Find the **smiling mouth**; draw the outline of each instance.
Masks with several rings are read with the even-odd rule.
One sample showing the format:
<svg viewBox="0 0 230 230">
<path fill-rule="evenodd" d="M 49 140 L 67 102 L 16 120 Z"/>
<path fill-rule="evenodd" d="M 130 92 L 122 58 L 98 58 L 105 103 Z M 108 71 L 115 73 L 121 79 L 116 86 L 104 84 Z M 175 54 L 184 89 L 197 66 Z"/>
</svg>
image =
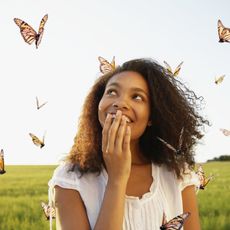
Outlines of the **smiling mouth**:
<svg viewBox="0 0 230 230">
<path fill-rule="evenodd" d="M 133 121 L 125 115 L 124 115 L 126 119 L 127 124 L 128 123 L 132 123 Z M 112 115 L 112 119 L 115 119 L 116 115 L 117 114 L 110 114 Z"/>
</svg>

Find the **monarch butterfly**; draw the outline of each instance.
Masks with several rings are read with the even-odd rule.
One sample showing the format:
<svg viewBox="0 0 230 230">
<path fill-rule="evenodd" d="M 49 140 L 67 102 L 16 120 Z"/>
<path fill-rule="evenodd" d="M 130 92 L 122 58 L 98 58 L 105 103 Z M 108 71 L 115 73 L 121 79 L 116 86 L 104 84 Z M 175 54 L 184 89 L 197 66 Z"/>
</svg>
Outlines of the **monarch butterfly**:
<svg viewBox="0 0 230 230">
<path fill-rule="evenodd" d="M 100 66 L 99 66 L 101 73 L 106 74 L 110 72 L 113 72 L 115 69 L 115 56 L 113 56 L 113 58 L 110 64 L 106 59 L 102 58 L 104 57 L 99 56 L 98 59 L 100 63 Z"/>
<path fill-rule="evenodd" d="M 38 98 L 36 96 L 36 100 L 37 110 L 38 110 L 44 106 L 47 102 L 45 102 L 41 104 L 39 102 Z"/>
<path fill-rule="evenodd" d="M 178 76 L 179 73 L 182 65 L 183 63 L 183 61 L 177 66 L 174 72 L 173 73 L 172 69 L 169 64 L 165 61 L 163 61 L 166 67 L 166 70 L 169 74 L 174 76 L 174 77 Z"/>
<path fill-rule="evenodd" d="M 218 20 L 218 31 L 219 41 L 220 43 L 225 42 L 230 42 L 230 28 L 228 28 L 224 27 L 224 26 L 221 21 L 222 20 Z"/>
<path fill-rule="evenodd" d="M 1 149 L 0 156 L 0 174 L 2 174 L 6 173 L 4 166 L 4 153 L 3 149 Z"/>
<path fill-rule="evenodd" d="M 216 76 L 215 78 L 215 84 L 220 84 L 224 79 L 225 75 L 221 75 L 221 76 L 217 78 Z"/>
<path fill-rule="evenodd" d="M 50 206 L 47 204 L 43 202 L 41 202 L 41 206 L 45 215 L 46 219 L 49 220 L 51 216 L 53 220 L 54 219 L 56 218 L 55 209 L 51 206 Z"/>
<path fill-rule="evenodd" d="M 16 18 L 14 18 L 14 22 L 19 26 L 21 34 L 23 38 L 26 43 L 31 44 L 35 41 L 36 48 L 38 48 L 38 47 L 41 42 L 42 37 L 44 32 L 44 28 L 45 24 L 48 19 L 48 14 L 46 14 L 42 19 L 40 23 L 38 33 L 29 25 L 24 21 L 20 19 Z"/>
<path fill-rule="evenodd" d="M 182 148 L 181 150 L 183 140 L 182 138 L 184 131 L 184 127 L 182 127 L 179 138 L 178 148 L 177 149 L 168 143 L 164 140 L 162 138 L 158 137 L 156 138 L 159 140 L 164 144 L 170 149 L 174 152 L 179 155 L 182 154 Z"/>
<path fill-rule="evenodd" d="M 28 134 L 31 136 L 33 143 L 37 146 L 41 148 L 45 146 L 44 139 L 45 135 L 43 136 L 43 140 L 40 140 L 38 137 L 31 133 Z"/>
<path fill-rule="evenodd" d="M 221 132 L 226 136 L 230 136 L 230 130 L 224 129 L 220 129 Z"/>
<path fill-rule="evenodd" d="M 189 211 L 175 217 L 169 221 L 167 223 L 165 214 L 163 214 L 163 223 L 161 227 L 159 228 L 162 230 L 180 230 L 183 226 L 184 222 L 190 215 Z"/>
<path fill-rule="evenodd" d="M 200 182 L 199 189 L 205 190 L 204 189 L 207 185 L 213 178 L 213 176 L 208 176 L 210 177 L 206 178 L 205 174 L 201 165 L 200 166 L 199 164 L 198 169 L 196 173 L 198 176 Z"/>
</svg>

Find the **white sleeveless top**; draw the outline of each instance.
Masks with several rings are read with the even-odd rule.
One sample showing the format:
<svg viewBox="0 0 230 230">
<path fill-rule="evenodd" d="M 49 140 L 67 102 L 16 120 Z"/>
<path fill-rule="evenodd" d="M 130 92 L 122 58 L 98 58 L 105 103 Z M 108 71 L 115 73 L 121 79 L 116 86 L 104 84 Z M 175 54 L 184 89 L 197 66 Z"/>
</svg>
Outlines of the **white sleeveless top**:
<svg viewBox="0 0 230 230">
<path fill-rule="evenodd" d="M 184 175 L 183 180 L 178 180 L 173 172 L 168 171 L 165 166 L 157 166 L 152 163 L 152 171 L 153 181 L 148 192 L 144 194 L 141 198 L 126 195 L 125 204 L 125 208 L 123 224 L 123 230 L 159 230 L 163 219 L 163 211 L 166 215 L 168 221 L 169 220 L 183 213 L 182 195 L 181 192 L 186 186 L 193 185 L 199 186 L 199 180 L 197 176 L 194 172 L 188 171 L 189 174 Z M 89 173 L 79 178 L 79 172 L 73 171 L 75 172 L 70 171 L 71 165 L 67 163 L 63 163 L 55 169 L 52 179 L 48 182 L 49 188 L 49 201 L 52 202 L 54 197 L 54 186 L 57 185 L 64 188 L 77 190 L 80 194 L 86 208 L 88 218 L 92 230 L 94 227 L 101 207 L 106 186 L 108 178 L 105 168 L 100 175 Z"/>
</svg>

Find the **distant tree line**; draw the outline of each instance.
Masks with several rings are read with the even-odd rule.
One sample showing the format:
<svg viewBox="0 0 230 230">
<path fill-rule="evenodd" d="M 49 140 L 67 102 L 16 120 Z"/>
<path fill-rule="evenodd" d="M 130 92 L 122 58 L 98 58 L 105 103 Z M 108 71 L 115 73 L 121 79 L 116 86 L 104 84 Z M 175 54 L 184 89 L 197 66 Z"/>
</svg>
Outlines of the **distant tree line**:
<svg viewBox="0 0 230 230">
<path fill-rule="evenodd" d="M 218 157 L 214 157 L 213 159 L 207 160 L 207 162 L 214 161 L 230 161 L 230 155 L 222 155 Z"/>
</svg>

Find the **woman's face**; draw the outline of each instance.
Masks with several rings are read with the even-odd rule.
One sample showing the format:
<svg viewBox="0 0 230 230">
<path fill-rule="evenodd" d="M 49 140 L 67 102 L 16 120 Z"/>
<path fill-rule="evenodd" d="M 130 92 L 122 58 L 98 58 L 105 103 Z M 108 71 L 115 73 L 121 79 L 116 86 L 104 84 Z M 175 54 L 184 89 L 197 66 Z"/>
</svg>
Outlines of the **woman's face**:
<svg viewBox="0 0 230 230">
<path fill-rule="evenodd" d="M 130 125 L 132 136 L 131 134 L 131 139 L 134 140 L 138 139 L 144 132 L 147 125 L 149 121 L 150 115 L 150 103 L 149 92 L 147 83 L 143 77 L 139 73 L 131 71 L 125 71 L 120 73 L 116 74 L 109 80 L 107 84 L 103 95 L 99 103 L 98 110 L 98 115 L 101 126 L 103 127 L 107 114 L 115 114 L 117 110 L 121 110 L 123 115 L 127 117 L 129 127 Z"/>
</svg>

